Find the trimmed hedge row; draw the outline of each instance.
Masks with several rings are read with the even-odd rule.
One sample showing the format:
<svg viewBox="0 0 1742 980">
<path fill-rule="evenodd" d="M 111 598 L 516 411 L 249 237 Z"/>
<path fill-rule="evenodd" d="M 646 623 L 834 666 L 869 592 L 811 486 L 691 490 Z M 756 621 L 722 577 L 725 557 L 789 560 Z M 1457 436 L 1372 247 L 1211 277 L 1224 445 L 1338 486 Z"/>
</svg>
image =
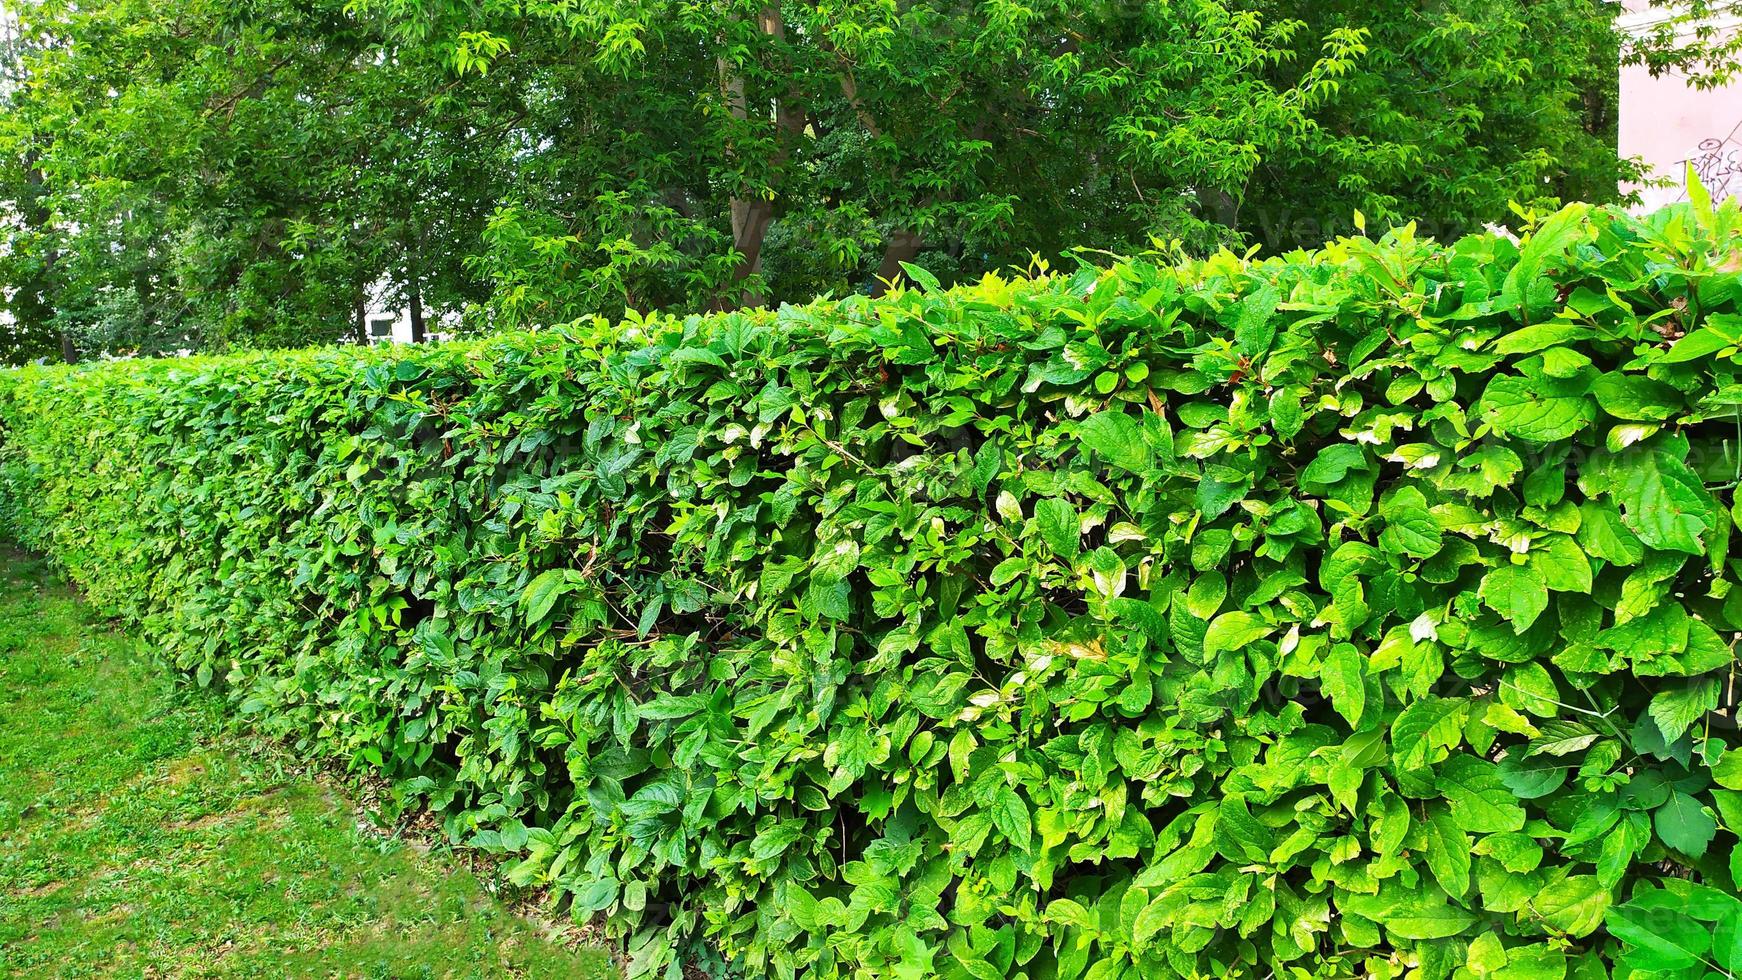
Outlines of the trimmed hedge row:
<svg viewBox="0 0 1742 980">
<path fill-rule="evenodd" d="M 642 973 L 678 977 L 685 958 L 719 972 L 783 977 L 1624 976 L 1638 970 L 1727 973 L 1741 967 L 1742 740 L 1735 734 L 1734 644 L 1742 617 L 1731 508 L 1742 465 L 1742 216 L 1694 204 L 1642 219 L 1576 206 L 1546 218 L 1521 245 L 1493 234 L 1439 246 L 1402 231 L 1254 264 L 1226 254 L 1171 266 L 1146 261 L 775 311 L 591 325 L 440 346 L 348 349 L 19 370 L 0 379 L 4 516 L 21 542 L 54 555 L 97 602 L 140 624 L 168 658 L 268 730 L 385 776 L 440 812 L 454 838 L 512 857 L 517 881 L 553 885 L 579 918 L 602 912 Z"/>
</svg>

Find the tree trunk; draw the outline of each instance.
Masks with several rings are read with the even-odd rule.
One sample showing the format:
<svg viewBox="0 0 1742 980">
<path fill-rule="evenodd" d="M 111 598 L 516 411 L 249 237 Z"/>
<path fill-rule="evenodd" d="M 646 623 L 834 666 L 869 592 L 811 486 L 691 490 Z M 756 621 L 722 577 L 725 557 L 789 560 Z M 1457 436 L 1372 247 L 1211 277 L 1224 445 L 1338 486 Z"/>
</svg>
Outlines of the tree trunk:
<svg viewBox="0 0 1742 980">
<path fill-rule="evenodd" d="M 924 247 L 923 233 L 909 229 L 899 229 L 891 233 L 881 260 L 869 288 L 869 295 L 874 298 L 884 295 L 891 284 L 903 274 L 902 263 L 912 261 Z M 861 97 L 857 79 L 850 62 L 825 41 L 825 47 L 836 54 L 838 65 L 838 80 L 842 94 L 867 134 L 874 140 L 882 138 L 883 130 Z M 936 199 L 927 197 L 927 205 Z"/>
<path fill-rule="evenodd" d="M 728 286 L 716 297 L 713 308 L 721 310 L 762 303 L 763 297 L 740 288 L 740 284 L 761 270 L 763 242 L 774 214 L 774 200 L 758 194 L 754 197 L 734 197 L 729 201 L 734 250 L 740 256 Z M 776 171 L 785 163 L 806 125 L 806 113 L 795 90 L 790 90 L 774 103 L 777 149 L 770 161 L 770 169 Z M 722 57 L 718 62 L 722 93 L 734 119 L 744 123 L 750 119 L 745 80 Z M 762 33 L 776 40 L 785 39 L 784 22 L 778 5 L 764 7 L 757 23 Z"/>
<path fill-rule="evenodd" d="M 140 334 L 142 339 L 155 336 L 158 332 L 153 329 L 153 311 L 155 295 L 155 288 L 149 263 L 150 257 L 150 248 L 142 242 L 139 246 L 142 260 L 135 270 L 133 284 L 138 303 Z"/>
<path fill-rule="evenodd" d="M 421 284 L 417 256 L 417 240 L 415 235 L 408 235 L 406 250 L 406 286 L 412 343 L 422 343 L 426 340 L 425 320 L 421 292 Z"/>
<path fill-rule="evenodd" d="M 924 247 L 923 234 L 907 230 L 900 230 L 891 234 L 870 290 L 870 295 L 875 298 L 885 294 L 890 284 L 899 279 L 903 273 L 901 263 L 911 262 Z"/>
<path fill-rule="evenodd" d="M 409 283 L 409 312 L 412 343 L 424 343 L 426 336 L 424 312 L 421 297 L 421 287 L 414 274 Z"/>
<path fill-rule="evenodd" d="M 1199 187 L 1194 190 L 1201 214 L 1207 219 L 1232 231 L 1238 231 L 1238 214 L 1239 206 L 1231 194 L 1220 188 Z"/>
<path fill-rule="evenodd" d="M 46 333 L 51 330 L 55 312 L 50 296 L 53 274 L 60 258 L 58 249 L 50 248 L 45 252 L 40 269 L 26 281 L 18 283 L 12 309 L 23 332 Z M 29 229 L 46 241 L 51 217 L 48 207 L 41 201 L 47 194 L 44 176 L 38 163 L 39 155 L 34 149 L 25 156 L 26 178 L 29 196 L 22 208 L 24 222 Z M 59 346 L 62 359 L 68 364 L 78 362 L 78 353 L 71 335 L 65 327 L 59 329 Z"/>
</svg>

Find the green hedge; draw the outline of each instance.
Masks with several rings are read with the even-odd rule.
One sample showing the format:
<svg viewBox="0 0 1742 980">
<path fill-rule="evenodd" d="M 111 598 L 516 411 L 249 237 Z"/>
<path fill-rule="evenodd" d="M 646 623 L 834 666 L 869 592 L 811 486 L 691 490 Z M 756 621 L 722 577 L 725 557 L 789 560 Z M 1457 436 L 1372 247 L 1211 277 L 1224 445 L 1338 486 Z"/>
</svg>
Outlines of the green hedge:
<svg viewBox="0 0 1742 980">
<path fill-rule="evenodd" d="M 170 659 L 268 730 L 391 779 L 408 800 L 428 800 L 455 838 L 510 857 L 517 881 L 553 885 L 581 919 L 599 911 L 642 971 L 678 978 L 680 960 L 756 977 L 1578 976 L 1742 968 L 1736 853 L 1742 786 L 1732 648 L 1742 617 L 1730 508 L 1742 465 L 1742 216 L 1684 205 L 1642 220 L 1577 206 L 1546 218 L 1522 245 L 1492 234 L 1439 246 L 1402 231 L 1254 264 L 1229 255 L 1171 266 L 1148 261 L 777 311 L 602 324 L 438 346 L 350 349 L 21 370 L 0 381 L 5 516 L 21 542 L 54 555 L 99 603 L 138 623 Z"/>
</svg>

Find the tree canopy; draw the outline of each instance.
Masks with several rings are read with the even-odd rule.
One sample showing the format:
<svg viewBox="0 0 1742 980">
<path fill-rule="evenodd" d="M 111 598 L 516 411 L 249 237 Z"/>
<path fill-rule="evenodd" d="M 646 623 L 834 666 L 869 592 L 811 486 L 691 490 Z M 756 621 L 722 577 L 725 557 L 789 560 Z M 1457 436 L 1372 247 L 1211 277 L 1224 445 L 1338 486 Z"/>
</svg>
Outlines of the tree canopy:
<svg viewBox="0 0 1742 980">
<path fill-rule="evenodd" d="M 1238 244 L 1279 251 L 1332 234 L 1358 210 L 1373 224 L 1415 219 L 1443 235 L 1507 219 L 1509 201 L 1611 200 L 1634 169 L 1613 152 L 1616 65 L 1623 55 L 1612 8 L 1599 0 L 1453 0 L 1437 5 L 1365 0 L 831 0 L 817 3 L 531 0 L 11 0 L 22 27 L 0 133 L 0 196 L 8 201 L 0 258 L 15 359 L 58 349 L 153 352 L 327 342 L 355 335 L 372 289 L 422 318 L 458 318 L 479 329 L 656 308 L 713 309 L 879 290 L 911 261 L 948 281 L 1004 266 L 1065 262 L 1079 246 L 1114 251 Z"/>
</svg>

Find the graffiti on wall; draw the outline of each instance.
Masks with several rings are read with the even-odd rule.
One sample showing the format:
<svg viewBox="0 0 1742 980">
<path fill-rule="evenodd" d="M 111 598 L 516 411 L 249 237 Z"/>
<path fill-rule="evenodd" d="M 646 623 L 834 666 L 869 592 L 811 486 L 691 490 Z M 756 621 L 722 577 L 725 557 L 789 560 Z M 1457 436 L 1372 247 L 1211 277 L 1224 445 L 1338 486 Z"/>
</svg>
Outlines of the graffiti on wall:
<svg viewBox="0 0 1742 980">
<path fill-rule="evenodd" d="M 1701 140 L 1694 154 L 1686 161 L 1714 199 L 1742 195 L 1742 122 L 1738 124 L 1727 136 L 1711 137 Z"/>
</svg>

